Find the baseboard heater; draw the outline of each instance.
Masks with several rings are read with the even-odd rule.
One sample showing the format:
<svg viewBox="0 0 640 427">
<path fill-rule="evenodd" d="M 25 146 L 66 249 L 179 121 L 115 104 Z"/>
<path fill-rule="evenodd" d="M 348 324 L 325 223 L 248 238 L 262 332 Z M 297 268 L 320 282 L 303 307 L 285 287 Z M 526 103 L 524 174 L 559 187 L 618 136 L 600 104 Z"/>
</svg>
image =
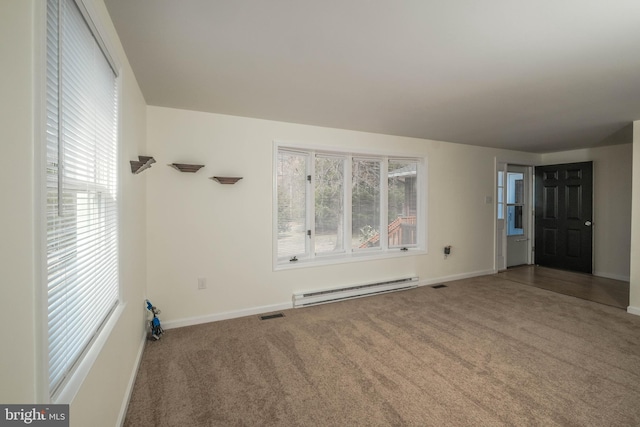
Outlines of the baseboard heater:
<svg viewBox="0 0 640 427">
<path fill-rule="evenodd" d="M 399 279 L 365 284 L 311 291 L 297 292 L 293 294 L 293 307 L 297 308 L 315 305 L 378 294 L 414 288 L 418 286 L 418 277 L 408 277 Z"/>
</svg>

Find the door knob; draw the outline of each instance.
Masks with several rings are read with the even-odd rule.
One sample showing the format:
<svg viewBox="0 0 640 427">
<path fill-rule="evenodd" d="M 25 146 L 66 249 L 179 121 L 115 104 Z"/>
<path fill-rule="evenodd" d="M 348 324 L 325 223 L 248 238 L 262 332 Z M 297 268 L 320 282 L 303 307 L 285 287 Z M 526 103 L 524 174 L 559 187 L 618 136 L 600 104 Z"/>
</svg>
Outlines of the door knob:
<svg viewBox="0 0 640 427">
<path fill-rule="evenodd" d="M 586 221 L 585 221 L 584 225 L 587 226 L 591 226 L 592 224 L 592 222 L 588 220 Z"/>
</svg>

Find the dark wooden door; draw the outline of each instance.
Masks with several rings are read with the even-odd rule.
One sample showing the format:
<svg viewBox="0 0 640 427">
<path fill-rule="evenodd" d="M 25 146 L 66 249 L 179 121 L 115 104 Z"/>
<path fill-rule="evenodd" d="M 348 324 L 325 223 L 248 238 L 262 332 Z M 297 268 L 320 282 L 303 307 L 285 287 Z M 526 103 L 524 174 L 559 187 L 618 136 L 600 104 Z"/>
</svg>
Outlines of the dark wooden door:
<svg viewBox="0 0 640 427">
<path fill-rule="evenodd" d="M 588 273 L 592 273 L 592 213 L 593 171 L 592 162 L 552 165 L 535 167 L 535 263 L 542 266 Z"/>
</svg>

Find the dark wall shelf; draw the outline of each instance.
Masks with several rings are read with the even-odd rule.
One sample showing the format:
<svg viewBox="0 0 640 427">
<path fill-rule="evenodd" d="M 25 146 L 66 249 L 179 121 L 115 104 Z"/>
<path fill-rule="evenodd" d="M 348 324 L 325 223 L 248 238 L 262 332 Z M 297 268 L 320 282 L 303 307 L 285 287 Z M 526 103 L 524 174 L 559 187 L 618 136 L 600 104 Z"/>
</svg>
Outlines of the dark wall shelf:
<svg viewBox="0 0 640 427">
<path fill-rule="evenodd" d="M 240 180 L 244 178 L 241 177 L 222 177 L 214 176 L 209 178 L 221 184 L 234 184 Z"/>
<path fill-rule="evenodd" d="M 203 165 L 189 164 L 175 163 L 169 164 L 169 167 L 170 166 L 181 172 L 195 173 L 196 172 L 203 167 L 205 166 Z"/>
<path fill-rule="evenodd" d="M 139 161 L 130 161 L 131 169 L 132 174 L 138 174 L 147 169 L 151 167 L 152 164 L 156 162 L 154 158 L 150 156 L 138 156 Z"/>
</svg>

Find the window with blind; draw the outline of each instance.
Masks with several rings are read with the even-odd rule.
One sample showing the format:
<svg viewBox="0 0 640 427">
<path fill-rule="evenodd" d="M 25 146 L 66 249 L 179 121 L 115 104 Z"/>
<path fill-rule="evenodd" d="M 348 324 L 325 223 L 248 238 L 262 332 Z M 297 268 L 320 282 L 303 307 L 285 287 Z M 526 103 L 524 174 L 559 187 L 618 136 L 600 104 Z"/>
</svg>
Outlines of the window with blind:
<svg viewBox="0 0 640 427">
<path fill-rule="evenodd" d="M 274 205 L 277 210 L 274 226 L 275 246 L 275 268 L 281 268 L 322 263 L 340 262 L 368 257 L 400 256 L 425 250 L 425 217 L 424 200 L 425 182 L 424 159 L 307 149 L 303 147 L 280 146 L 276 143 Z"/>
<path fill-rule="evenodd" d="M 86 11 L 73 0 L 47 0 L 46 123 L 46 269 L 48 313 L 48 356 L 49 394 L 55 395 L 88 349 L 96 335 L 119 302 L 117 194 L 117 75 L 101 40 L 85 18 Z"/>
</svg>

